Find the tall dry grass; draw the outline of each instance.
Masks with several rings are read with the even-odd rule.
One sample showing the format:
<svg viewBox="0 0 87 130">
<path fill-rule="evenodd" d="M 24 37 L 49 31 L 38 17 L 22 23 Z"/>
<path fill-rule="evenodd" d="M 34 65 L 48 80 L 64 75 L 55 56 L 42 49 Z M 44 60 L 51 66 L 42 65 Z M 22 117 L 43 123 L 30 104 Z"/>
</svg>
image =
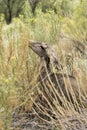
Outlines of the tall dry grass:
<svg viewBox="0 0 87 130">
<path fill-rule="evenodd" d="M 35 101 L 37 97 L 37 93 L 42 95 L 43 99 L 48 105 L 53 116 L 56 115 L 57 121 L 57 125 L 59 125 L 55 127 L 63 127 L 61 124 L 61 120 L 62 116 L 64 118 L 68 116 L 72 116 L 75 112 L 79 117 L 80 115 L 74 108 L 73 104 L 67 101 L 64 96 L 59 98 L 63 101 L 64 104 L 64 108 L 63 106 L 62 108 L 58 101 L 56 95 L 60 96 L 52 83 L 51 79 L 50 81 L 50 85 L 48 82 L 48 85 L 51 90 L 52 91 L 55 98 L 53 98 L 48 89 L 46 90 L 49 95 L 48 95 L 53 102 L 53 106 L 49 101 L 47 97 L 46 97 L 38 86 L 40 86 L 40 83 L 37 83 L 38 71 L 38 58 L 28 47 L 28 43 L 29 39 L 33 39 L 50 43 L 54 46 L 54 42 L 55 44 L 56 51 L 65 69 L 64 68 L 64 73 L 69 73 L 67 68 L 66 59 L 66 54 L 65 54 L 69 49 L 68 50 L 68 45 L 66 43 L 65 47 L 61 47 L 59 43 L 61 43 L 64 41 L 60 42 L 59 40 L 59 36 L 61 29 L 61 19 L 59 19 L 57 15 L 54 15 L 54 12 L 50 12 L 47 14 L 42 14 L 42 12 L 38 12 L 38 14 L 36 18 L 26 19 L 14 19 L 12 23 L 13 24 L 7 25 L 0 23 L 0 126 L 2 130 L 9 130 L 12 118 L 12 115 L 15 109 L 20 107 L 23 106 L 24 110 L 27 111 L 31 110 L 33 103 L 37 106 L 38 110 L 44 115 L 46 115 L 49 119 L 50 117 L 50 122 L 38 115 L 41 119 L 51 124 L 53 124 L 56 122 L 54 118 L 50 116 L 48 108 L 43 106 L 38 102 L 37 104 Z M 77 59 L 72 55 L 74 60 L 73 63 L 74 75 L 77 79 L 77 83 L 81 82 L 82 86 L 86 96 L 87 89 L 86 83 L 87 79 L 86 78 L 87 73 L 84 70 L 84 60 Z M 78 102 L 77 105 L 78 109 L 80 109 Z M 72 49 L 71 47 L 70 54 Z M 62 56 L 62 61 L 61 59 Z"/>
</svg>

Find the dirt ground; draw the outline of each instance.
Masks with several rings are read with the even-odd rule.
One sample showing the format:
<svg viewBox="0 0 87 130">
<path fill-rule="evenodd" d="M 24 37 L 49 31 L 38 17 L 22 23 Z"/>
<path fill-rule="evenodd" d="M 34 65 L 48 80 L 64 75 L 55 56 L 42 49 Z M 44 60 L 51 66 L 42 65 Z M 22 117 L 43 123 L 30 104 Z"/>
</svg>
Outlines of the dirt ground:
<svg viewBox="0 0 87 130">
<path fill-rule="evenodd" d="M 14 130 L 87 130 L 87 110 L 83 110 L 85 111 L 81 114 L 73 115 L 74 116 L 64 117 L 66 118 L 62 117 L 61 120 L 59 117 L 59 120 L 53 119 L 53 121 L 48 121 L 48 122 L 43 120 L 43 121 L 40 119 L 36 113 L 28 112 L 22 113 L 14 112 L 13 116 L 13 120 L 11 125 L 11 129 Z M 61 123 L 58 122 L 60 121 Z"/>
</svg>

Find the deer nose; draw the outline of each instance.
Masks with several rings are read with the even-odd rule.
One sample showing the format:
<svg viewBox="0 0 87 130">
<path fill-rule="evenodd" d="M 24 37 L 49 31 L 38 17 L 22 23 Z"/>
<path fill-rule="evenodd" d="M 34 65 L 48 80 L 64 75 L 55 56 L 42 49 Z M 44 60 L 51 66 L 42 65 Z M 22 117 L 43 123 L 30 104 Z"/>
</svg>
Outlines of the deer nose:
<svg viewBox="0 0 87 130">
<path fill-rule="evenodd" d="M 29 40 L 28 45 L 30 47 L 32 47 L 32 43 L 35 43 L 31 40 Z"/>
</svg>

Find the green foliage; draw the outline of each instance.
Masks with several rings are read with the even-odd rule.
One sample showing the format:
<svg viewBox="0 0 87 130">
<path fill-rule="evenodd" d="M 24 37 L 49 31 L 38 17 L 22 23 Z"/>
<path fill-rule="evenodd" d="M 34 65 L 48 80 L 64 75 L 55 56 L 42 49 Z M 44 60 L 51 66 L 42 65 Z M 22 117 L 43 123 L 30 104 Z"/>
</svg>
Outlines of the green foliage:
<svg viewBox="0 0 87 130">
<path fill-rule="evenodd" d="M 23 15 L 25 19 L 28 18 L 28 19 L 32 17 L 31 8 L 29 3 L 28 0 L 26 0 L 25 5 L 24 3 L 23 9 L 21 14 Z"/>
<path fill-rule="evenodd" d="M 55 0 L 48 0 L 50 1 L 45 0 L 41 0 L 40 7 L 41 5 L 42 12 L 44 12 L 44 13 L 50 10 L 56 11 L 54 7 L 55 2 L 57 1 Z"/>
<path fill-rule="evenodd" d="M 39 5 L 40 0 L 28 0 L 31 7 L 31 8 L 33 15 L 35 14 L 35 10 L 36 10 L 38 3 Z"/>
<path fill-rule="evenodd" d="M 30 39 L 34 39 L 50 43 L 55 42 L 57 39 L 58 41 L 58 36 L 60 31 L 61 23 L 61 17 L 58 17 L 57 13 L 56 16 L 54 11 L 48 11 L 48 12 L 44 14 L 44 13 L 37 9 L 36 14 L 37 14 L 36 17 L 34 17 L 29 19 L 25 19 L 25 22 L 28 27 L 30 30 Z"/>
<path fill-rule="evenodd" d="M 74 17 L 77 19 L 79 19 L 81 16 L 87 18 L 87 1 L 85 0 L 80 1 L 82 2 L 78 2 L 80 3 L 76 5 L 74 9 Z"/>
<path fill-rule="evenodd" d="M 59 15 L 63 16 L 64 17 L 71 17 L 72 13 L 73 13 L 74 1 L 73 0 L 69 1 L 71 0 L 62 0 L 58 1 L 55 1 L 54 6 L 53 4 L 55 12 Z"/>
<path fill-rule="evenodd" d="M 3 13 L 7 24 L 10 24 L 12 22 L 12 18 L 17 17 L 18 17 L 21 12 L 23 8 L 23 6 L 25 2 L 25 0 L 23 0 L 19 1 L 21 0 L 14 1 L 16 0 L 3 0 L 5 1 L 1 0 L 0 1 L 0 13 Z"/>
<path fill-rule="evenodd" d="M 87 17 L 86 11 L 87 13 L 86 9 L 87 11 L 87 5 L 86 7 L 87 3 L 85 0 L 81 1 L 83 2 L 78 3 L 75 7 L 73 14 L 72 19 L 66 19 L 66 28 L 65 29 L 68 34 L 72 39 L 76 40 L 85 45 L 87 44 L 86 38 L 87 34 L 87 19 L 86 15 Z"/>
</svg>

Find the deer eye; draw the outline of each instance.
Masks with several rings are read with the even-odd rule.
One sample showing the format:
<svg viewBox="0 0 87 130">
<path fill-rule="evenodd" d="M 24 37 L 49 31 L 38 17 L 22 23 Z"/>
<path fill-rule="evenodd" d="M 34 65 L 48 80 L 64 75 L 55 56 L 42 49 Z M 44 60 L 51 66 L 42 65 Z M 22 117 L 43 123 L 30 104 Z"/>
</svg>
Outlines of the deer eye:
<svg viewBox="0 0 87 130">
<path fill-rule="evenodd" d="M 40 49 L 45 50 L 43 46 L 40 47 L 42 48 Z"/>
</svg>

